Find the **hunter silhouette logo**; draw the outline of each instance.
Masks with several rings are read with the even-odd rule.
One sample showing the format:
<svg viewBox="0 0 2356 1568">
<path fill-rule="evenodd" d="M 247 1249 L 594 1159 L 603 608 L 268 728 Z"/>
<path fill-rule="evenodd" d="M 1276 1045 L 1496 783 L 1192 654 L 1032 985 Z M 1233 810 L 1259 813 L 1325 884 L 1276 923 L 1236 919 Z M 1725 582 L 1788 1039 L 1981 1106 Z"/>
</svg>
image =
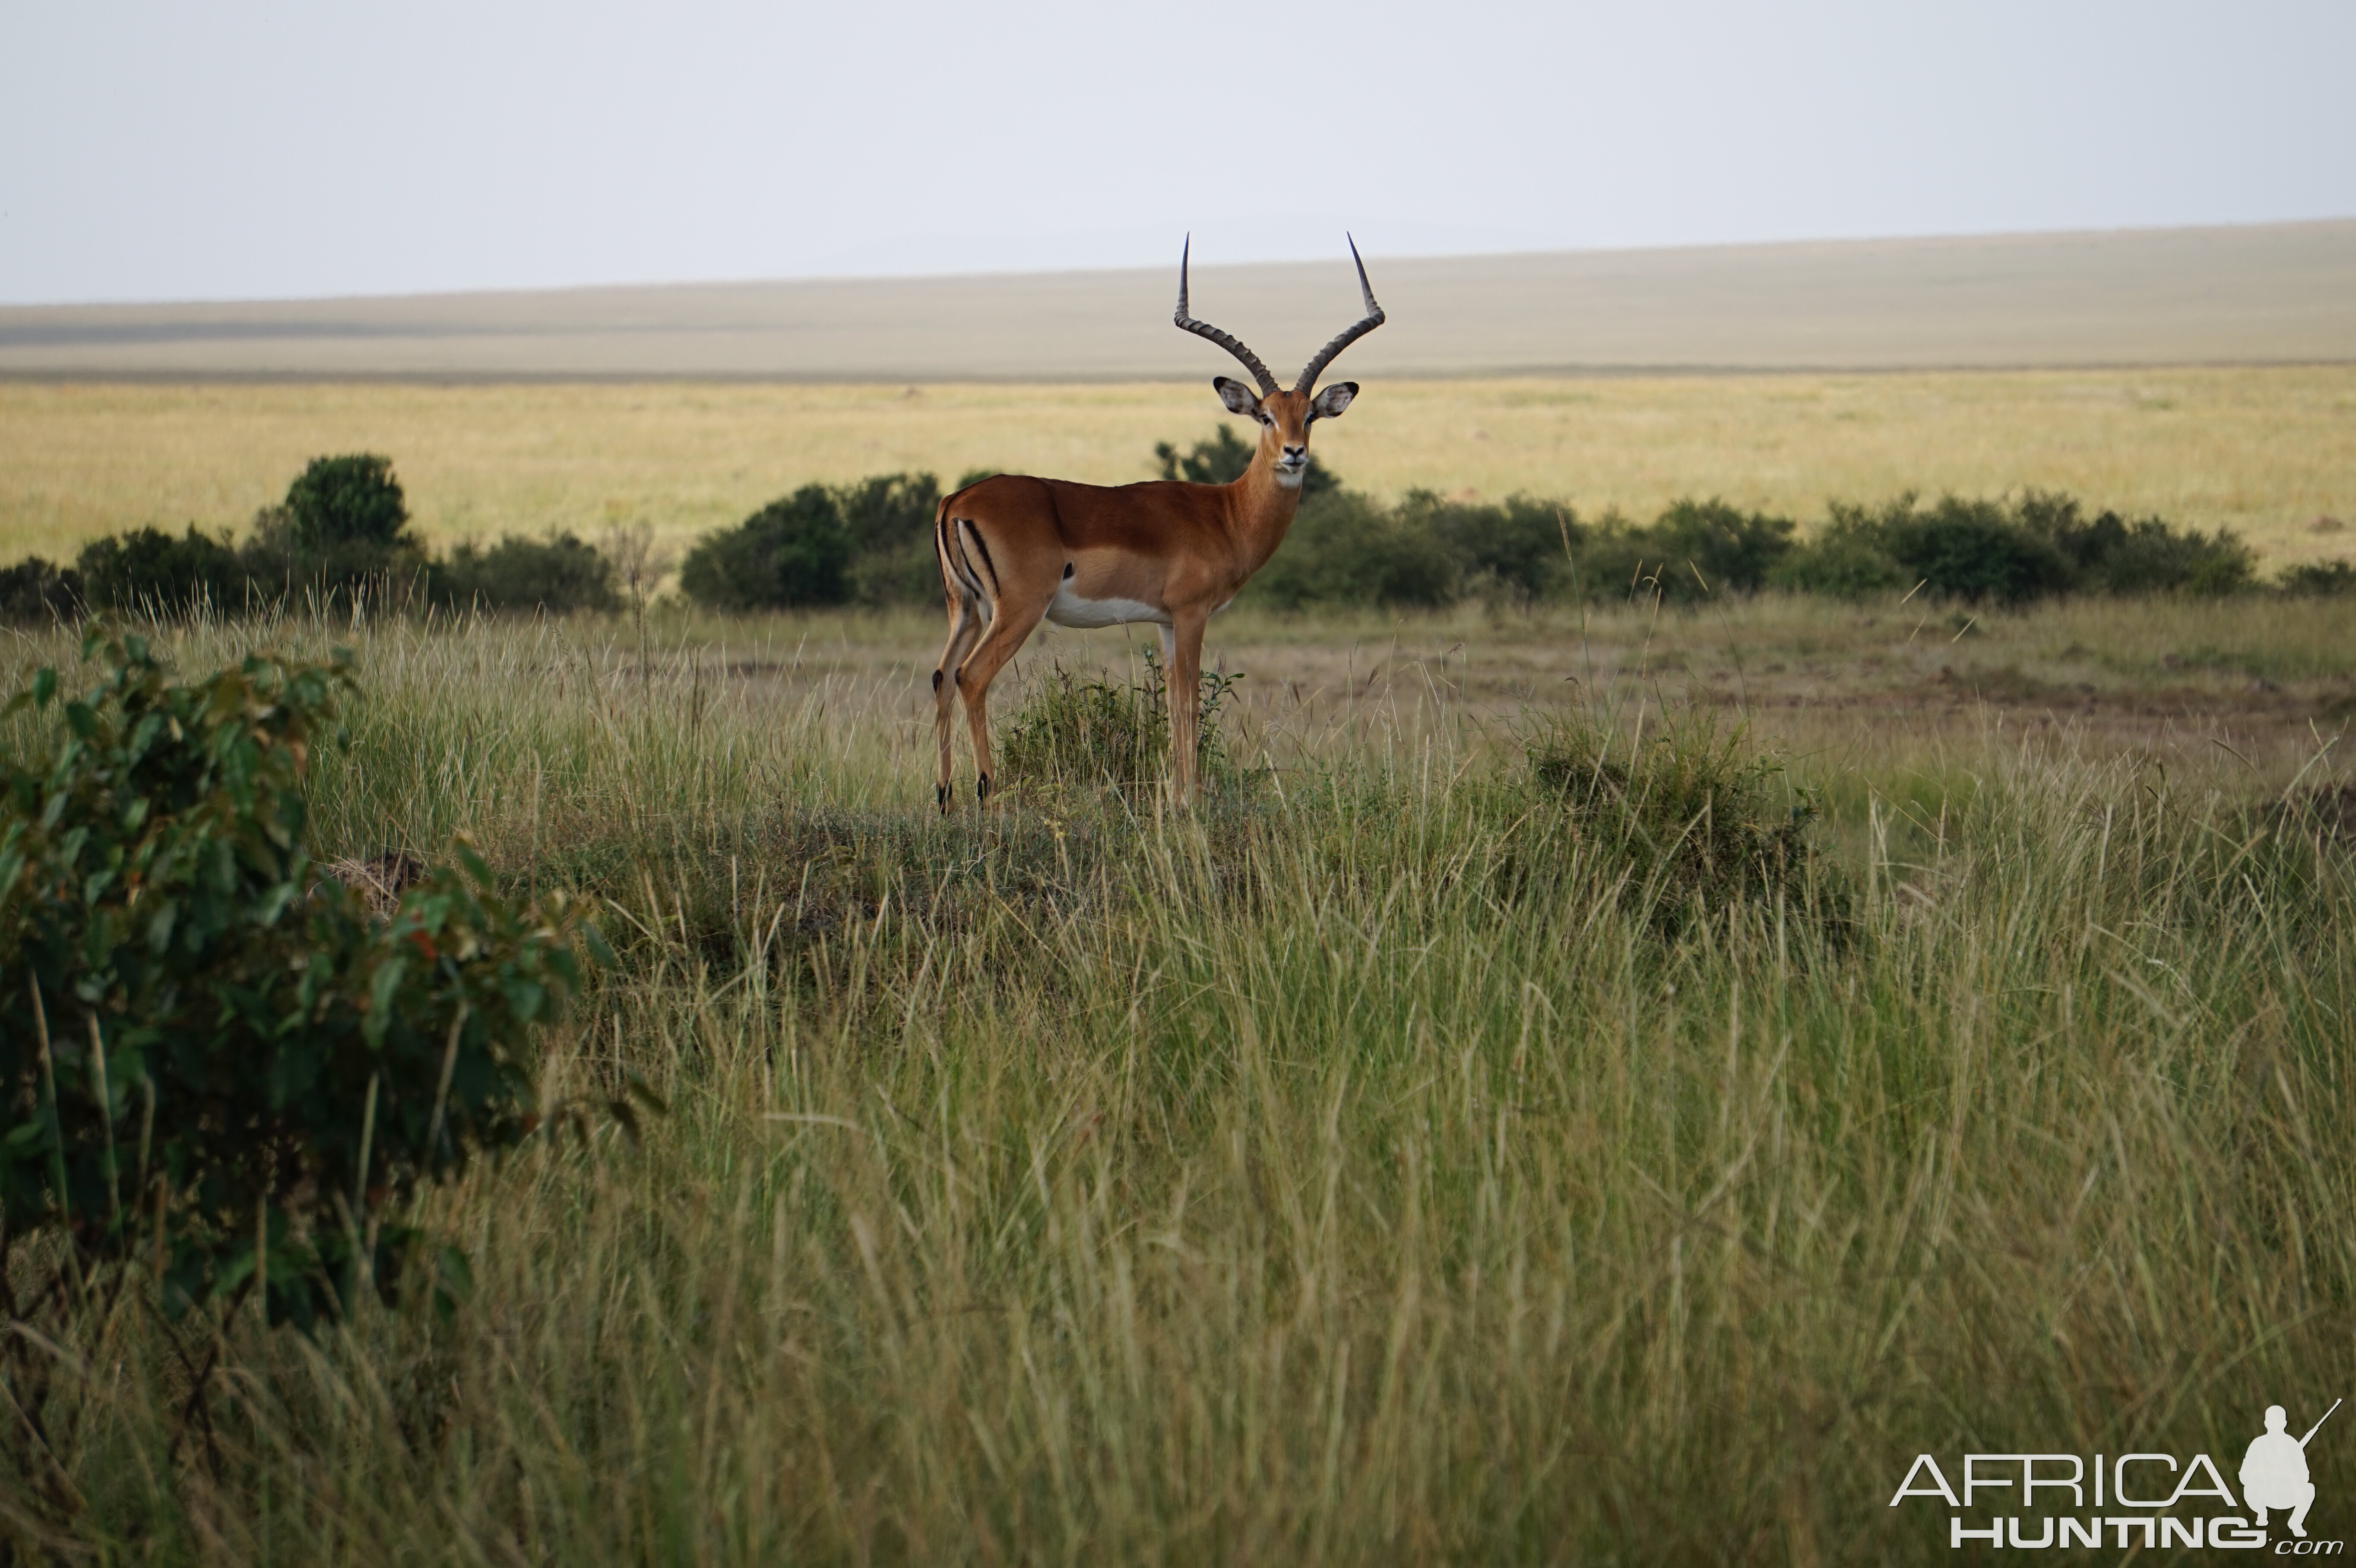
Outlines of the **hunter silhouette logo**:
<svg viewBox="0 0 2356 1568">
<path fill-rule="evenodd" d="M 2282 1405 L 2269 1405 L 2265 1413 L 2265 1431 L 2252 1442 L 2238 1472 L 2255 1527 L 2265 1528 L 2268 1509 L 2290 1510 L 2288 1524 L 2294 1537 L 2306 1538 L 2304 1521 L 2316 1496 L 2305 1453 L 2306 1445 L 2342 1402 L 2339 1399 L 2304 1436 L 2293 1439 L 2286 1431 L 2286 1412 Z"/>
<path fill-rule="evenodd" d="M 2118 1453 L 2009 1452 L 1965 1454 L 1958 1468 L 1944 1469 L 1932 1453 L 1918 1454 L 1887 1506 L 1936 1499 L 1947 1509 L 1950 1546 L 2028 1549 L 2114 1548 L 2171 1553 L 2180 1549 L 2259 1550 L 2276 1556 L 2339 1556 L 2348 1550 L 2344 1540 L 2309 1540 L 2306 1521 L 2318 1496 L 2306 1451 L 2343 1400 L 2336 1399 L 2303 1436 L 2291 1434 L 2286 1407 L 2272 1404 L 2264 1410 L 2264 1430 L 2248 1445 L 2238 1471 L 2239 1499 L 2222 1467 L 2204 1452 L 2183 1456 L 2150 1451 Z M 2289 1535 L 2269 1542 L 2269 1514 L 2285 1515 Z"/>
</svg>

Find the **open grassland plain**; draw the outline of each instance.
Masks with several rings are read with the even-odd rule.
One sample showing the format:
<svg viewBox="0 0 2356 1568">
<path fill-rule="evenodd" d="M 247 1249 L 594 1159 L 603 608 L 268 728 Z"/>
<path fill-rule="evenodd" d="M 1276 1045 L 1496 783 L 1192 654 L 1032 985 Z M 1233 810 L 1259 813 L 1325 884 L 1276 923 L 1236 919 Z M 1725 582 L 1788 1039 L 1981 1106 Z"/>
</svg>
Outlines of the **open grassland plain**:
<svg viewBox="0 0 2356 1568">
<path fill-rule="evenodd" d="M 954 476 L 981 466 L 1115 484 L 1151 476 L 1156 441 L 1191 442 L 1225 418 L 1202 383 L 862 386 L 754 384 L 0 383 L 0 560 L 35 553 L 67 560 L 89 539 L 140 525 L 242 529 L 314 455 L 365 450 L 391 455 L 429 544 L 569 529 L 591 539 L 610 526 L 645 521 L 675 550 L 801 485 L 911 469 Z M 1874 502 L 1905 490 L 1987 496 L 2025 486 L 2067 490 L 2099 509 L 2242 532 L 2269 569 L 2356 550 L 2346 532 L 2315 531 L 2319 517 L 2356 525 L 2356 366 L 2296 368 L 1401 380 L 1373 382 L 1345 417 L 1318 427 L 1316 452 L 1350 484 L 1387 498 L 1413 486 L 1495 499 L 1518 491 L 1565 498 L 1590 517 L 1616 507 L 1641 521 L 1677 496 L 1711 496 L 1815 522 L 1829 499 Z"/>
<path fill-rule="evenodd" d="M 1762 598 L 1692 613 L 1220 620 L 1208 653 L 1246 677 L 1225 720 L 1229 764 L 1198 811 L 1075 775 L 1021 784 L 986 816 L 931 811 L 928 618 L 835 614 L 752 622 L 264 624 L 158 632 L 192 673 L 255 644 L 358 652 L 349 750 L 318 754 L 311 784 L 320 852 L 433 851 L 463 829 L 506 878 L 591 893 L 619 955 L 545 1051 L 548 1094 L 643 1073 L 669 1105 L 639 1133 L 536 1144 L 431 1196 L 423 1217 L 457 1241 L 471 1281 L 451 1312 L 370 1307 L 315 1340 L 230 1321 L 210 1446 L 173 1444 L 189 1392 L 170 1330 L 133 1295 L 43 1342 L 45 1456 L 0 1478 L 0 1530 L 27 1558 L 216 1562 L 1950 1562 L 1948 1509 L 1890 1499 L 1918 1453 L 2211 1454 L 2227 1479 L 2271 1402 L 2304 1424 L 2356 1379 L 2356 795 L 2341 739 L 2356 700 L 2356 627 L 2335 603 L 2070 603 L 2010 615 Z M 1000 724 L 1065 670 L 1135 670 L 1138 641 L 1066 633 L 1027 651 Z M 2349 1534 L 2356 1443 L 2314 1443 L 2318 1539 Z M 1754 876 L 1710 881 L 1690 852 L 1753 831 L 1789 852 Z M 0 644 L 11 687 L 73 649 L 50 633 Z M 1816 807 L 1817 855 L 1783 832 Z"/>
</svg>

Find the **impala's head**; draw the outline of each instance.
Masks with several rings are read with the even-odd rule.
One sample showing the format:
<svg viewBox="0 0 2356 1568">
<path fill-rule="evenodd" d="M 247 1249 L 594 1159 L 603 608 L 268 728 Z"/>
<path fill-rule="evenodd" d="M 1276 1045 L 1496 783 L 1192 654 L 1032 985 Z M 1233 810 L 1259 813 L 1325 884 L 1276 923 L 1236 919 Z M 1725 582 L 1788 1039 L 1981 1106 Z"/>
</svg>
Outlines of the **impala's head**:
<svg viewBox="0 0 2356 1568">
<path fill-rule="evenodd" d="M 1262 427 L 1260 444 L 1280 486 L 1298 488 L 1309 464 L 1309 427 L 1316 419 L 1339 417 L 1359 390 L 1355 382 L 1336 383 L 1312 394 L 1318 376 L 1347 346 L 1383 323 L 1385 316 L 1374 298 L 1353 240 L 1351 245 L 1366 313 L 1359 322 L 1329 342 L 1305 367 L 1291 390 L 1281 389 L 1263 362 L 1237 338 L 1188 315 L 1187 265 L 1191 241 L 1182 255 L 1182 275 L 1174 322 L 1182 329 L 1197 334 L 1228 350 L 1253 374 L 1258 391 L 1226 377 L 1214 378 L 1214 385 L 1228 412 L 1255 418 Z"/>
<path fill-rule="evenodd" d="M 1260 444 L 1269 458 L 1277 484 L 1288 489 L 1300 486 L 1309 464 L 1309 427 L 1316 419 L 1338 417 L 1348 406 L 1359 389 L 1355 382 L 1333 383 L 1312 397 L 1298 391 L 1275 390 L 1261 397 L 1239 381 L 1223 376 L 1214 378 L 1213 384 L 1228 412 L 1255 418 L 1262 427 Z"/>
</svg>

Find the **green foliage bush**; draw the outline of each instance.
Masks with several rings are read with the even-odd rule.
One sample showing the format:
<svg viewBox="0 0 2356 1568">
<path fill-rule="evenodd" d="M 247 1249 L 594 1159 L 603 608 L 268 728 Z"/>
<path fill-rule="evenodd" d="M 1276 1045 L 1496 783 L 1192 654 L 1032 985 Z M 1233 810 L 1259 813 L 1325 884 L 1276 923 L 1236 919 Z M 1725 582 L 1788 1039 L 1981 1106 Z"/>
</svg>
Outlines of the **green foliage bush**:
<svg viewBox="0 0 2356 1568">
<path fill-rule="evenodd" d="M 424 553 L 409 531 L 405 495 L 387 457 L 369 453 L 312 459 L 291 484 L 284 502 L 258 514 L 241 559 L 256 590 L 273 600 L 315 594 L 330 601 L 347 599 L 375 581 L 404 593 L 413 591 L 426 565 Z"/>
<path fill-rule="evenodd" d="M 1912 587 L 1915 581 L 1885 547 L 1876 517 L 1865 507 L 1837 502 L 1831 504 L 1829 519 L 1811 539 L 1784 553 L 1768 572 L 1768 585 L 1796 592 L 1822 594 L 1853 600 Z"/>
<path fill-rule="evenodd" d="M 809 485 L 761 508 L 734 528 L 707 536 L 691 549 L 682 566 L 681 587 L 691 599 L 712 611 L 735 612 L 842 603 L 847 598 L 851 540 L 835 495 L 823 485 Z"/>
<path fill-rule="evenodd" d="M 78 554 L 76 568 L 92 607 L 163 614 L 179 614 L 208 608 L 220 612 L 240 608 L 248 597 L 248 572 L 244 562 L 225 539 L 217 539 L 190 526 L 180 539 L 155 528 L 144 528 L 94 540 Z"/>
<path fill-rule="evenodd" d="M 1933 597 L 2017 603 L 2062 592 L 2217 594 L 2240 591 L 2253 581 L 2254 557 L 2232 531 L 2180 528 L 2155 517 L 2130 522 L 2109 511 L 2087 520 L 2074 497 L 2032 489 L 2009 503 L 1945 496 L 1926 509 L 1906 494 L 1873 509 L 1834 503 L 1828 525 L 1776 565 L 1769 576 L 1780 587 L 1853 597 L 1918 583 Z"/>
<path fill-rule="evenodd" d="M 613 563 L 595 549 L 566 531 L 540 541 L 509 535 L 487 549 L 462 543 L 431 571 L 432 592 L 438 602 L 460 608 L 544 610 L 554 614 L 577 611 L 611 612 L 620 607 Z"/>
<path fill-rule="evenodd" d="M 27 758 L 0 757 L 0 1218 L 8 1243 L 51 1234 L 66 1274 L 79 1279 L 155 1267 L 168 1310 L 261 1286 L 270 1320 L 308 1326 L 346 1306 L 363 1279 L 390 1291 L 419 1234 L 392 1221 L 406 1192 L 524 1136 L 536 1125 L 531 1035 L 581 984 L 574 936 L 596 937 L 561 895 L 511 901 L 462 842 L 458 868 L 435 869 L 381 921 L 351 891 L 320 877 L 305 848 L 303 779 L 310 752 L 336 737 L 337 699 L 352 686 L 348 655 L 324 666 L 259 656 L 199 680 L 176 685 L 140 638 L 89 634 L 83 648 L 102 672 L 83 696 L 65 697 L 57 670 L 42 668 L 8 706 L 55 720 L 46 745 Z"/>
<path fill-rule="evenodd" d="M 2285 592 L 2306 596 L 2336 596 L 2356 593 L 2356 565 L 2343 559 L 2304 564 L 2288 569 L 2281 576 L 2280 582 Z"/>
<path fill-rule="evenodd" d="M 1679 499 L 1648 527 L 1633 527 L 1613 517 L 1590 531 L 1580 553 L 1579 576 L 1590 598 L 1633 597 L 1676 604 L 1691 603 L 1725 592 L 1753 592 L 1764 585 L 1777 562 L 1791 551 L 1794 525 L 1786 519 L 1749 512 L 1715 498 L 1706 501 Z"/>
<path fill-rule="evenodd" d="M 2022 527 L 2052 541 L 2072 563 L 2082 589 L 2126 595 L 2169 592 L 2217 594 L 2240 591 L 2254 580 L 2254 556 L 2231 530 L 2179 529 L 2155 517 L 2129 522 L 2108 509 L 2090 521 L 2083 519 L 2077 499 L 2057 493 L 2029 491 L 2016 503 L 2015 517 Z"/>
<path fill-rule="evenodd" d="M 1749 593 L 1763 586 L 1774 564 L 1791 549 L 1795 525 L 1789 519 L 1744 511 L 1716 498 L 1706 501 L 1677 500 L 1645 532 L 1665 559 L 1707 580 L 1711 593 L 1728 589 Z"/>
<path fill-rule="evenodd" d="M 852 551 L 845 578 L 850 600 L 873 606 L 939 603 L 943 592 L 933 543 L 933 526 L 941 491 L 933 474 L 901 474 L 875 476 L 832 492 Z"/>
<path fill-rule="evenodd" d="M 1518 494 L 1497 505 L 1448 500 L 1429 490 L 1409 490 L 1398 504 L 1398 521 L 1408 531 L 1430 536 L 1450 559 L 1460 593 L 1527 603 L 1556 596 L 1569 587 L 1571 545 L 1585 535 L 1568 505 Z"/>
<path fill-rule="evenodd" d="M 2001 503 L 1947 496 L 1923 512 L 1892 504 L 1879 524 L 1883 547 L 1905 571 L 1924 583 L 1931 594 L 1974 603 L 1987 601 L 2011 605 L 2070 589 L 2076 579 L 2071 561 L 2051 540 L 2020 523 Z"/>
<path fill-rule="evenodd" d="M 1247 591 L 1256 602 L 1290 610 L 1316 604 L 1439 606 L 1454 601 L 1464 581 L 1462 563 L 1451 556 L 1446 540 L 1403 510 L 1385 507 L 1359 493 L 1338 489 L 1302 506 L 1282 546 L 1252 581 Z"/>
<path fill-rule="evenodd" d="M 30 557 L 16 565 L 0 569 L 0 623 L 49 623 L 79 615 L 85 605 L 85 589 L 80 571 L 73 568 L 59 568 L 40 557 Z"/>
<path fill-rule="evenodd" d="M 365 592 L 392 603 L 605 613 L 620 608 L 613 562 L 569 531 L 537 539 L 510 536 L 487 548 L 462 544 L 442 561 L 431 560 L 409 532 L 405 497 L 389 459 L 370 453 L 314 459 L 291 484 L 284 502 L 262 511 L 241 548 L 191 528 L 181 538 L 147 527 L 95 540 L 80 551 L 74 568 L 60 571 L 37 558 L 0 571 L 0 619 L 43 620 L 91 608 L 169 616 L 199 613 L 229 614 L 312 597 L 329 603 Z M 888 492 L 893 481 L 871 481 L 856 493 Z"/>
<path fill-rule="evenodd" d="M 284 505 L 291 541 L 298 550 L 325 553 L 353 545 L 388 552 L 408 542 L 406 532 L 409 517 L 404 492 L 393 474 L 391 459 L 372 453 L 314 458 L 290 485 Z"/>
</svg>

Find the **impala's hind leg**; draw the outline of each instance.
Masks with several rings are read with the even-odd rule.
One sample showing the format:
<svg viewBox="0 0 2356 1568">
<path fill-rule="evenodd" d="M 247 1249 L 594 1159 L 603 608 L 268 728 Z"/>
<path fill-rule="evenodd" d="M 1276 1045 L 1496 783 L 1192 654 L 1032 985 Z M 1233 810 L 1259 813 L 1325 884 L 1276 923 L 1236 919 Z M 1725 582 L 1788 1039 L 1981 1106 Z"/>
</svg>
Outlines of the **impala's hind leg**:
<svg viewBox="0 0 2356 1568">
<path fill-rule="evenodd" d="M 952 591 L 948 597 L 949 635 L 931 677 L 935 698 L 937 752 L 937 805 L 946 814 L 952 794 L 952 734 L 954 711 L 959 688 L 954 675 L 981 637 L 989 621 L 987 607 L 978 597 Z"/>
<path fill-rule="evenodd" d="M 985 805 L 993 784 L 994 767 L 989 735 L 987 705 L 990 686 L 1002 667 L 1010 662 L 1042 619 L 1053 596 L 1052 588 L 1048 593 L 1033 596 L 1019 603 L 1001 599 L 986 633 L 953 676 L 962 694 L 978 766 L 977 802 Z"/>
</svg>

